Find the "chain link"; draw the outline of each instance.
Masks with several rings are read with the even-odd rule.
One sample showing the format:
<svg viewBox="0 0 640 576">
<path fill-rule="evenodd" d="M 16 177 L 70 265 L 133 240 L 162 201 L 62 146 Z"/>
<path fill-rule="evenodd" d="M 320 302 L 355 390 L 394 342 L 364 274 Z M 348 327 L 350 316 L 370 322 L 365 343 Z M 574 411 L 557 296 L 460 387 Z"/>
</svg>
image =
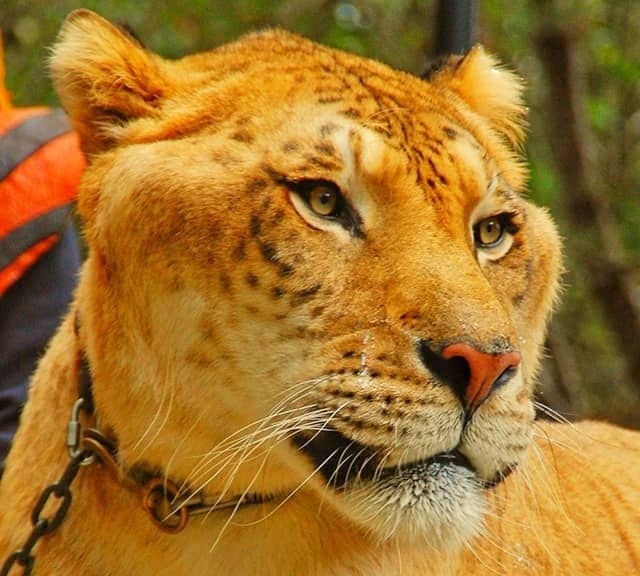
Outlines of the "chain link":
<svg viewBox="0 0 640 576">
<path fill-rule="evenodd" d="M 17 550 L 7 558 L 0 571 L 0 576 L 8 576 L 14 566 L 22 567 L 22 576 L 28 576 L 32 574 L 35 558 L 32 552 L 35 546 L 41 538 L 57 529 L 64 520 L 68 512 L 72 498 L 70 487 L 83 463 L 91 454 L 91 450 L 81 450 L 72 457 L 58 482 L 51 484 L 44 489 L 34 507 L 31 516 L 32 530 L 21 548 Z M 55 513 L 47 517 L 41 517 L 44 509 L 48 503 L 54 499 L 59 500 Z"/>
</svg>

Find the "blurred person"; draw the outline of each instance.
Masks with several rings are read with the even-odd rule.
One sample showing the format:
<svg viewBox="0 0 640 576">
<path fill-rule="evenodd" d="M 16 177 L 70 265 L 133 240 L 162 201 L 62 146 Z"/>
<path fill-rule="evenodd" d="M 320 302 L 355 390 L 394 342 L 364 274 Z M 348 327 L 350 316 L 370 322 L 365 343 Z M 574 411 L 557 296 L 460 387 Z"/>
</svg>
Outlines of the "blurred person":
<svg viewBox="0 0 640 576">
<path fill-rule="evenodd" d="M 50 338 L 67 308 L 76 282 L 76 273 L 80 264 L 80 253 L 72 220 L 72 214 L 75 194 L 85 163 L 76 134 L 72 132 L 68 119 L 62 111 L 42 107 L 14 108 L 6 88 L 2 40 L 0 35 L 0 476 L 26 398 L 29 379 Z"/>
</svg>

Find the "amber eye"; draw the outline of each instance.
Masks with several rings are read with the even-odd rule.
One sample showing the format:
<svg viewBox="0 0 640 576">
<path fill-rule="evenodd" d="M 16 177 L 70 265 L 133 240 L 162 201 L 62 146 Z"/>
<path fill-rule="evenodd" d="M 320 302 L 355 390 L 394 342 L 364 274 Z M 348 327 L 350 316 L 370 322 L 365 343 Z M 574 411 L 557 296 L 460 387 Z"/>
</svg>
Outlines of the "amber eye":
<svg viewBox="0 0 640 576">
<path fill-rule="evenodd" d="M 308 201 L 309 205 L 313 212 L 320 216 L 325 217 L 335 216 L 338 210 L 340 197 L 336 188 L 323 184 L 318 184 L 309 191 Z"/>
<path fill-rule="evenodd" d="M 333 224 L 339 224 L 355 237 L 364 237 L 362 220 L 359 215 L 344 196 L 337 184 L 329 180 L 319 179 L 302 179 L 300 180 L 283 180 L 283 184 L 293 193 L 291 197 L 294 205 L 303 218 L 309 221 L 307 216 L 311 216 L 311 224 L 316 228 L 318 217 Z"/>
<path fill-rule="evenodd" d="M 492 216 L 477 223 L 474 229 L 475 241 L 480 247 L 489 248 L 497 246 L 503 239 L 506 227 L 503 219 L 498 216 Z"/>
</svg>

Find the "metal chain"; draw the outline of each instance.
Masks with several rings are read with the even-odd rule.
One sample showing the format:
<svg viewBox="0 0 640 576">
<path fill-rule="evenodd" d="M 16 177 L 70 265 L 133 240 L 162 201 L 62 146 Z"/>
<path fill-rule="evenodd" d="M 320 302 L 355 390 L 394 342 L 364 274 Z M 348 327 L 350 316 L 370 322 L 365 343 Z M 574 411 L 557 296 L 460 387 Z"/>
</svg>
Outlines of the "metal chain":
<svg viewBox="0 0 640 576">
<path fill-rule="evenodd" d="M 22 566 L 22 576 L 29 576 L 32 572 L 36 557 L 31 552 L 40 539 L 56 530 L 65 519 L 72 501 L 72 496 L 70 488 L 81 466 L 89 465 L 95 461 L 93 448 L 80 448 L 82 435 L 82 427 L 79 420 L 79 413 L 83 409 L 84 399 L 78 398 L 73 407 L 71 417 L 67 427 L 67 445 L 70 456 L 70 460 L 62 475 L 58 481 L 46 487 L 40 495 L 31 513 L 32 530 L 22 547 L 9 556 L 4 563 L 0 571 L 0 576 L 8 576 L 13 566 Z M 59 500 L 55 514 L 48 517 L 41 517 L 43 511 L 52 498 Z"/>
<path fill-rule="evenodd" d="M 57 529 L 66 517 L 72 498 L 70 487 L 76 476 L 84 460 L 91 455 L 89 450 L 81 450 L 69 462 L 58 482 L 51 484 L 44 489 L 35 505 L 31 515 L 31 521 L 33 528 L 22 547 L 9 556 L 0 570 L 0 576 L 8 576 L 12 567 L 17 566 L 21 567 L 23 576 L 29 576 L 34 568 L 35 558 L 31 551 L 42 537 L 51 533 Z M 41 517 L 43 510 L 52 497 L 59 500 L 58 507 L 53 515 L 46 517 Z"/>
</svg>

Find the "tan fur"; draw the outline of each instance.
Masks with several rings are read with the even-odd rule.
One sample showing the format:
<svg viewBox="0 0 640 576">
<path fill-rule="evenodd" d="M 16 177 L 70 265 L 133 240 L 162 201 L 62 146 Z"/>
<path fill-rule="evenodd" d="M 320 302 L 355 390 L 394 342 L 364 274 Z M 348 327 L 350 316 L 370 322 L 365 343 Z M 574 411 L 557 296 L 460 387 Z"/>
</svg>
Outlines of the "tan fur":
<svg viewBox="0 0 640 576">
<path fill-rule="evenodd" d="M 126 475 L 142 468 L 209 495 L 276 494 L 276 500 L 191 520 L 183 533 L 168 536 L 153 525 L 140 506 L 140 497 L 96 464 L 80 471 L 68 520 L 36 547 L 37 575 L 346 574 L 532 574 L 630 574 L 640 572 L 640 437 L 604 424 L 557 425 L 534 421 L 533 384 L 561 267 L 559 238 L 548 215 L 521 197 L 526 174 L 519 153 L 525 124 L 520 81 L 478 47 L 425 81 L 361 58 L 324 48 L 285 32 L 268 30 L 208 53 L 170 62 L 150 53 L 94 13 L 79 10 L 64 24 L 51 61 L 56 87 L 91 160 L 80 191 L 79 206 L 90 250 L 72 309 L 39 365 L 1 487 L 0 548 L 2 557 L 25 541 L 32 505 L 44 486 L 59 477 L 66 464 L 65 429 L 78 388 L 76 363 L 79 347 L 86 352 L 92 369 L 99 427 L 118 440 L 120 466 Z M 295 434 L 312 442 L 328 425 L 373 451 L 378 469 L 406 464 L 457 448 L 474 464 L 475 476 L 459 466 L 415 506 L 401 503 L 412 495 L 353 475 L 346 490 L 329 487 L 306 452 L 292 441 Z M 487 350 L 519 349 L 523 359 L 517 374 L 483 403 L 464 428 L 461 401 L 419 360 L 417 342 L 466 342 Z M 335 182 L 361 218 L 361 235 L 316 215 L 288 188 L 302 178 Z M 501 254 L 475 248 L 471 226 L 485 217 L 510 211 L 519 227 Z M 518 463 L 518 469 L 494 489 L 484 490 L 478 486 Z M 78 339 L 72 328 L 76 311 L 82 323 Z"/>
</svg>

